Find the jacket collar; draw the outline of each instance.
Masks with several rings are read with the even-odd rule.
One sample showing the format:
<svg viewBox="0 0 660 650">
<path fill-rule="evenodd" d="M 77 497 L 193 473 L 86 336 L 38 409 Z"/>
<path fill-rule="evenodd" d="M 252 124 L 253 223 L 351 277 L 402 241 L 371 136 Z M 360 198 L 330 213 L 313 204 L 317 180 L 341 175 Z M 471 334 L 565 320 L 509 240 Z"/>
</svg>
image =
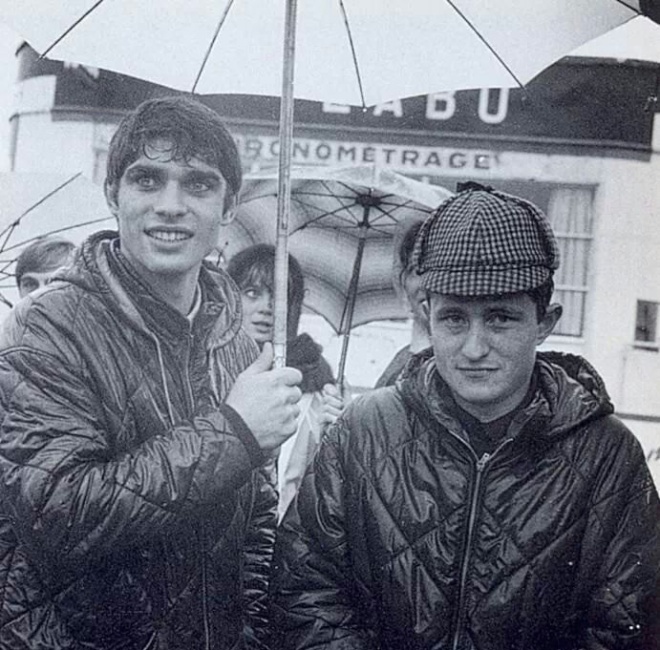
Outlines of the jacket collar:
<svg viewBox="0 0 660 650">
<path fill-rule="evenodd" d="M 121 252 L 117 232 L 103 231 L 93 235 L 83 243 L 73 267 L 62 275 L 62 279 L 81 285 L 89 290 L 98 292 L 132 327 L 142 331 L 147 331 L 170 343 L 177 342 L 193 333 L 207 341 L 209 346 L 221 345 L 235 335 L 240 327 L 242 318 L 240 296 L 234 283 L 224 272 L 206 263 L 202 266 L 199 278 L 199 289 L 201 293 L 201 304 L 191 326 L 187 318 L 157 296 L 132 266 Z"/>
<path fill-rule="evenodd" d="M 536 383 L 536 389 L 528 405 L 518 413 L 512 425 L 518 430 L 533 430 L 534 434 L 548 439 L 560 436 L 580 425 L 609 414 L 614 410 L 602 380 L 595 369 L 584 359 L 576 355 L 553 352 L 538 352 L 534 370 Z M 455 415 L 454 401 L 449 388 L 437 371 L 432 349 L 428 349 L 412 358 L 399 385 L 404 401 L 423 418 L 430 418 L 461 437 L 465 437 Z"/>
</svg>

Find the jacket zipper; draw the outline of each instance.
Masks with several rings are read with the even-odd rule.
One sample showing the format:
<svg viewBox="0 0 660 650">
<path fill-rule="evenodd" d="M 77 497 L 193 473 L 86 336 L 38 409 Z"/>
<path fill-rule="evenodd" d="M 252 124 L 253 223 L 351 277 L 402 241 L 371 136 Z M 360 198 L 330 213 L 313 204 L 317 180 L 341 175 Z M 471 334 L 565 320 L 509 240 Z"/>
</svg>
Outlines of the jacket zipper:
<svg viewBox="0 0 660 650">
<path fill-rule="evenodd" d="M 454 639 L 452 645 L 452 650 L 458 650 L 461 637 L 461 629 L 465 616 L 466 582 L 475 523 L 477 516 L 477 507 L 479 502 L 480 490 L 484 471 L 487 464 L 503 447 L 512 442 L 514 438 L 506 438 L 491 454 L 485 453 L 481 458 L 477 458 L 476 454 L 470 444 L 449 429 L 450 434 L 468 449 L 471 455 L 476 461 L 476 476 L 471 495 L 470 510 L 466 538 L 461 563 L 458 604 L 456 610 Z"/>
<path fill-rule="evenodd" d="M 203 520 L 201 521 L 199 528 L 200 537 L 199 542 L 200 552 L 202 604 L 202 610 L 204 634 L 204 644 L 205 650 L 211 650 L 210 630 L 208 604 L 208 571 L 206 551 L 206 528 Z M 191 328 L 188 335 L 185 352 L 184 367 L 184 377 L 185 389 L 191 416 L 194 416 L 195 408 L 195 401 L 194 394 L 190 377 L 190 366 L 191 352 L 194 340 L 194 335 Z"/>
<path fill-rule="evenodd" d="M 458 650 L 461 636 L 461 631 L 465 614 L 466 583 L 469 564 L 469 559 L 472 543 L 479 499 L 479 495 L 484 468 L 491 457 L 489 453 L 485 453 L 476 463 L 476 476 L 471 496 L 470 508 L 466 538 L 461 563 L 458 604 L 456 611 L 456 626 L 452 648 L 454 650 Z"/>
<path fill-rule="evenodd" d="M 187 394 L 188 404 L 190 411 L 191 417 L 194 415 L 195 403 L 194 395 L 190 378 L 190 363 L 191 351 L 193 344 L 194 336 L 191 330 L 188 335 L 185 358 L 185 376 L 185 389 Z"/>
</svg>

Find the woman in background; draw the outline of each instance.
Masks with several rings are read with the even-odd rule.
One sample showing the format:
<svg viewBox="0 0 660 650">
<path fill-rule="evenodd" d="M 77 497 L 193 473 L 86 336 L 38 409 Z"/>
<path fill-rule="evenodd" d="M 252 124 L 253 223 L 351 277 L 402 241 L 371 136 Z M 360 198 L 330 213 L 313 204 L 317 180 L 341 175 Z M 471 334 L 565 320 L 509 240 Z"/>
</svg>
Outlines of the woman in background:
<svg viewBox="0 0 660 650">
<path fill-rule="evenodd" d="M 279 520 L 297 492 L 307 465 L 311 460 L 325 428 L 337 418 L 343 406 L 330 366 L 321 354 L 322 348 L 306 333 L 298 334 L 298 330 L 304 295 L 304 278 L 300 265 L 294 257 L 289 255 L 287 330 L 287 365 L 299 369 L 303 375 L 301 387 L 303 395 L 299 403 L 301 411 L 296 434 L 288 439 L 280 449 L 278 457 Z M 275 251 L 274 245 L 258 244 L 241 251 L 230 260 L 226 270 L 240 288 L 243 311 L 243 327 L 261 347 L 273 339 L 274 314 L 273 310 Z"/>
</svg>

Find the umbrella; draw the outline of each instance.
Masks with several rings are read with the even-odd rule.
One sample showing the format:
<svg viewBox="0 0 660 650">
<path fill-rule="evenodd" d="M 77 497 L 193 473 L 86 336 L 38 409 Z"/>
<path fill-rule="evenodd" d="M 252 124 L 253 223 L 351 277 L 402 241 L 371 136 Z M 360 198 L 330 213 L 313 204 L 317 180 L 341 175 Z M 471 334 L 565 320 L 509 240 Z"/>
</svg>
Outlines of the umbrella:
<svg viewBox="0 0 660 650">
<path fill-rule="evenodd" d="M 628 59 L 644 61 L 660 62 L 660 25 L 645 17 L 638 17 L 591 41 L 571 52 L 571 56 L 599 57 L 612 58 L 620 60 Z"/>
<path fill-rule="evenodd" d="M 295 95 L 300 98 L 365 105 L 428 92 L 480 87 L 521 86 L 546 67 L 581 44 L 635 17 L 656 0 L 509 0 L 319 0 L 298 4 L 297 0 L 161 0 L 154 12 L 154 3 L 136 0 L 71 0 L 56 2 L 37 0 L 0 0 L 1 16 L 41 54 L 108 69 L 189 91 L 281 95 L 279 181 L 276 270 L 275 347 L 276 365 L 283 365 L 286 333 L 286 272 L 289 193 L 293 124 L 294 62 L 297 66 Z"/>
<path fill-rule="evenodd" d="M 496 0 L 317 0 L 301 3 L 282 0 L 164 0 L 158 3 L 135 0 L 59 0 L 2 0 L 0 15 L 39 52 L 54 58 L 75 61 L 149 80 L 162 85 L 202 93 L 239 93 L 278 96 L 281 91 L 283 44 L 287 8 L 296 20 L 295 97 L 357 105 L 371 105 L 397 98 L 449 89 L 520 86 L 572 49 L 640 14 L 640 0 Z"/>
<path fill-rule="evenodd" d="M 324 317 L 343 338 L 338 375 L 343 377 L 351 328 L 375 320 L 404 317 L 401 304 L 392 284 L 393 239 L 402 222 L 426 217 L 452 193 L 442 187 L 420 182 L 376 165 L 364 165 L 333 168 L 292 168 L 291 173 L 291 197 L 289 249 L 301 264 L 306 280 L 306 306 Z M 251 243 L 273 243 L 273 224 L 278 198 L 277 173 L 262 172 L 247 176 L 235 220 L 221 235 L 220 247 L 227 258 Z"/>
<path fill-rule="evenodd" d="M 58 235 L 78 244 L 88 235 L 97 230 L 114 226 L 115 222 L 109 213 L 102 189 L 81 174 L 69 175 L 6 172 L 0 174 L 0 296 L 5 303 L 12 303 L 4 294 L 11 295 L 16 292 L 13 270 L 16 259 L 24 247 L 42 236 Z"/>
</svg>

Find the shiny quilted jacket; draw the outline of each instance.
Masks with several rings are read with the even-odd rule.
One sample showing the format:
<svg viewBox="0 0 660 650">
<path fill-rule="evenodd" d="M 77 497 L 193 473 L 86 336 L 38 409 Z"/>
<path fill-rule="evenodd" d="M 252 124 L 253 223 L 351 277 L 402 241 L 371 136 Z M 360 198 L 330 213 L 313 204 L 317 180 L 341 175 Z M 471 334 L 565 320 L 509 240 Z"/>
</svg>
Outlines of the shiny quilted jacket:
<svg viewBox="0 0 660 650">
<path fill-rule="evenodd" d="M 312 469 L 306 475 L 296 506 L 289 510 L 276 544 L 273 612 L 278 648 L 405 650 L 646 650 L 660 646 L 658 595 L 660 568 L 660 505 L 639 443 L 614 415 L 600 378 L 582 358 L 548 352 L 537 356 L 537 390 L 529 406 L 514 419 L 504 442 L 492 454 L 477 458 L 458 422 L 449 414 L 446 392 L 430 358 L 422 363 L 398 386 L 375 391 L 356 400 L 323 442 Z"/>
<path fill-rule="evenodd" d="M 240 328 L 240 299 L 230 279 L 208 267 L 200 275 L 202 302 L 193 324 L 150 293 L 123 259 L 111 234 L 103 233 L 86 242 L 72 270 L 40 294 L 19 303 L 6 322 L 0 343 L 0 644 L 1 650 L 212 650 L 240 647 L 262 648 L 266 633 L 266 588 L 274 538 L 276 495 L 255 441 L 232 414 L 224 415 L 221 404 L 235 378 L 256 356 L 256 348 Z"/>
</svg>

